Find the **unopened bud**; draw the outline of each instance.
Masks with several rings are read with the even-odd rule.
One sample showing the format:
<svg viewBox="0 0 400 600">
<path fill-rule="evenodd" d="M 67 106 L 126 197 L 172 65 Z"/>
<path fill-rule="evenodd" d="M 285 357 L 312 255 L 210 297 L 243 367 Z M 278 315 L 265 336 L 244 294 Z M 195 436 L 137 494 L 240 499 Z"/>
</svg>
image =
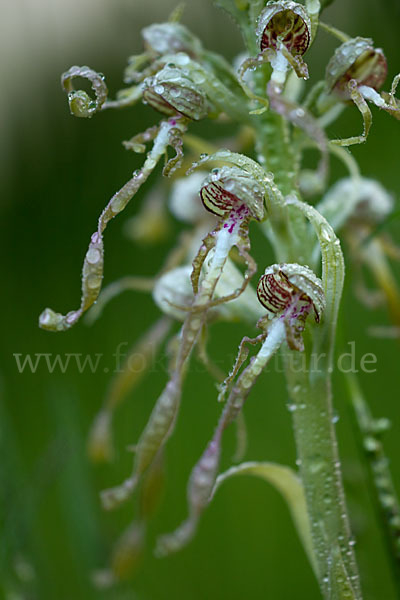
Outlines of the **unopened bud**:
<svg viewBox="0 0 400 600">
<path fill-rule="evenodd" d="M 209 105 L 206 96 L 199 86 L 194 83 L 190 77 L 189 74 L 173 65 L 169 64 L 152 77 L 147 78 L 144 83 L 143 100 L 147 103 L 160 112 L 168 116 L 174 116 L 181 115 L 195 121 L 201 120 L 206 117 L 209 111 Z"/>
<path fill-rule="evenodd" d="M 181 221 L 188 223 L 196 223 L 204 219 L 205 214 L 199 198 L 199 191 L 207 174 L 205 171 L 198 171 L 183 178 L 179 178 L 173 183 L 169 200 L 169 206 L 170 210 L 175 217 Z"/>
<path fill-rule="evenodd" d="M 344 226 L 351 223 L 356 223 L 374 225 L 378 224 L 384 220 L 393 210 L 394 202 L 393 198 L 387 190 L 378 182 L 368 178 L 360 177 L 358 178 L 345 178 L 340 180 L 328 191 L 319 205 L 318 209 L 331 224 L 335 230 L 339 230 Z"/>
<path fill-rule="evenodd" d="M 329 92 L 333 91 L 338 95 L 344 99 L 348 99 L 351 95 L 347 85 L 350 80 L 355 80 L 359 86 L 367 86 L 377 90 L 382 86 L 386 78 L 387 72 L 387 66 L 386 59 L 381 49 L 374 49 L 372 40 L 368 38 L 357 37 L 344 43 L 336 49 L 334 54 L 327 66 L 326 71 L 326 83 Z"/>
<path fill-rule="evenodd" d="M 144 41 L 145 49 L 160 55 L 172 54 L 180 52 L 184 52 L 195 58 L 201 55 L 202 51 L 202 45 L 199 39 L 195 36 L 183 25 L 179 23 L 167 22 L 159 24 L 153 24 L 147 27 L 142 30 L 142 36 Z"/>
</svg>

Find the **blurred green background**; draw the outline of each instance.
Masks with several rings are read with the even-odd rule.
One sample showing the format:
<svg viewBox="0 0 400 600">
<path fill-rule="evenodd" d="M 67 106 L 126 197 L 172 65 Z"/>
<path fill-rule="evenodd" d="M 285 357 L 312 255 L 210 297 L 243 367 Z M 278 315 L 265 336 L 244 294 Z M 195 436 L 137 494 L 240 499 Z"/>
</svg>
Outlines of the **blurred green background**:
<svg viewBox="0 0 400 600">
<path fill-rule="evenodd" d="M 114 300 L 91 329 L 81 323 L 67 333 L 55 335 L 37 329 L 37 316 L 46 305 L 65 312 L 79 305 L 81 263 L 98 216 L 109 197 L 126 181 L 142 159 L 125 151 L 120 143 L 154 122 L 154 113 L 145 107 L 105 113 L 89 121 L 71 118 L 58 76 L 72 64 L 86 64 L 105 73 L 111 94 L 122 86 L 122 74 L 128 55 L 141 51 L 140 29 L 147 24 L 165 20 L 176 2 L 167 0 L 69 0 L 29 0 L 14 2 L 1 1 L 4 31 L 1 36 L 1 213 L 2 301 L 0 389 L 0 422 L 1 576 L 2 599 L 128 599 L 149 600 L 223 598 L 318 599 L 319 592 L 292 525 L 287 508 L 275 490 L 263 482 L 243 477 L 225 484 L 205 514 L 196 540 L 183 552 L 163 560 L 152 556 L 155 535 L 172 530 L 186 514 L 185 486 L 190 470 L 213 430 L 219 410 L 212 381 L 193 364 L 175 436 L 168 443 L 165 499 L 150 527 L 147 552 L 134 578 L 112 589 L 98 590 L 92 584 L 93 574 L 107 566 L 113 544 L 133 516 L 133 504 L 108 514 L 100 508 L 99 490 L 118 483 L 128 474 L 132 459 L 125 446 L 135 442 L 164 383 L 166 374 L 159 365 L 118 411 L 115 424 L 117 451 L 114 463 L 103 468 L 90 464 L 85 450 L 89 427 L 100 405 L 113 367 L 113 354 L 120 343 L 132 343 L 158 317 L 158 311 L 144 294 L 126 293 Z M 389 600 L 395 599 L 380 533 L 376 525 L 342 380 L 335 377 L 335 398 L 341 455 L 366 599 Z M 399 442 L 400 437 L 398 341 L 370 337 L 368 326 L 390 324 L 384 310 L 366 311 L 354 298 L 349 280 L 341 320 L 345 330 L 340 344 L 355 340 L 358 360 L 366 351 L 377 354 L 377 372 L 360 376 L 374 415 L 390 417 L 393 426 L 384 439 L 396 482 L 400 473 Z M 249 432 L 248 460 L 269 460 L 294 465 L 295 454 L 283 377 L 278 372 L 263 376 L 245 409 Z M 389 64 L 389 82 L 400 68 L 399 26 L 400 6 L 399 0 L 336 0 L 323 18 L 351 35 L 371 36 L 385 50 Z M 133 244 L 123 233 L 124 220 L 136 213 L 151 181 L 106 232 L 105 284 L 127 274 L 151 275 L 157 271 L 171 242 L 151 248 Z M 374 123 L 368 143 L 353 150 L 364 175 L 378 178 L 398 198 L 400 192 L 399 157 L 400 123 L 374 108 Z M 211 0 L 187 0 L 184 21 L 209 47 L 231 58 L 242 49 L 240 36 L 228 18 L 213 7 Z M 19 373 L 13 354 L 60 353 L 104 354 L 100 371 L 80 374 L 74 366 L 50 374 L 42 364 L 35 373 Z M 253 334 L 241 326 L 216 325 L 211 331 L 211 352 L 227 369 L 243 334 Z M 336 42 L 322 32 L 307 59 L 314 79 L 321 77 Z M 345 137 L 361 131 L 361 118 L 351 107 L 331 132 Z M 262 250 L 266 263 L 273 258 L 258 240 L 258 251 Z M 335 162 L 331 180 L 345 173 Z M 233 448 L 233 432 L 228 432 L 227 448 Z M 398 239 L 399 227 L 394 221 L 390 230 Z"/>
</svg>

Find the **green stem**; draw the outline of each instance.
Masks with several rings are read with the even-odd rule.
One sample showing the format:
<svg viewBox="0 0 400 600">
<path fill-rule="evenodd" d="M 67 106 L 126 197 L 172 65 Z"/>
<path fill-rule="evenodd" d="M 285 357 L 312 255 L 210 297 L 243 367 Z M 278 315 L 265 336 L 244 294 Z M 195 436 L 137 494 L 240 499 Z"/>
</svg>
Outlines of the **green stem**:
<svg viewBox="0 0 400 600">
<path fill-rule="evenodd" d="M 257 140 L 256 147 L 261 161 L 268 170 L 273 172 L 275 182 L 283 195 L 287 195 L 291 193 L 295 190 L 295 159 L 290 142 L 288 128 L 288 124 L 281 115 L 268 110 L 258 117 L 257 126 Z M 265 86 L 264 89 L 257 90 L 260 96 L 265 95 Z"/>
<path fill-rule="evenodd" d="M 312 207 L 297 200 L 291 200 L 292 204 L 302 212 L 315 228 L 321 248 L 322 264 L 322 276 L 327 303 L 322 323 L 309 332 L 311 336 L 304 355 L 286 350 L 285 359 L 288 388 L 293 408 L 293 420 L 300 473 L 305 490 L 319 575 L 319 580 L 323 597 L 330 600 L 361 599 L 361 592 L 346 506 L 336 437 L 333 422 L 331 375 L 333 368 L 333 354 L 337 316 L 342 290 L 344 274 L 343 257 L 338 239 L 324 218 Z"/>
<path fill-rule="evenodd" d="M 294 145 L 290 138 L 289 125 L 283 116 L 269 110 L 260 115 L 257 122 L 256 147 L 259 159 L 265 168 L 273 173 L 275 184 L 284 197 L 297 192 L 297 183 L 298 159 L 294 150 Z M 286 207 L 286 232 L 280 232 L 286 239 L 286 255 L 277 256 L 278 260 L 307 264 L 308 248 L 309 242 L 303 216 L 297 211 L 292 211 L 290 207 Z M 261 96 L 265 95 L 270 68 L 265 66 L 256 73 L 257 93 Z M 273 224 L 274 234 L 278 233 Z"/>
<path fill-rule="evenodd" d="M 293 409 L 293 421 L 301 479 L 304 486 L 308 511 L 310 517 L 314 550 L 318 567 L 319 581 L 323 597 L 330 600 L 360 599 L 361 595 L 345 501 L 337 443 L 333 422 L 332 396 L 330 376 L 325 366 L 320 366 L 318 377 L 314 372 L 314 351 L 309 351 L 303 355 L 294 353 L 287 350 L 285 355 L 286 373 L 290 398 Z M 302 357 L 306 357 L 306 365 Z"/>
</svg>

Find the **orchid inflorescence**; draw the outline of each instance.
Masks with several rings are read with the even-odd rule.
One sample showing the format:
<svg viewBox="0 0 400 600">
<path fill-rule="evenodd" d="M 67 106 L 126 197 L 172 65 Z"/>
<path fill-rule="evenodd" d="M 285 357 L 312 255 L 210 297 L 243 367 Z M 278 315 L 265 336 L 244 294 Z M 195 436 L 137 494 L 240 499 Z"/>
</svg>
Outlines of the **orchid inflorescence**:
<svg viewBox="0 0 400 600">
<path fill-rule="evenodd" d="M 142 154 L 152 142 L 141 169 L 112 197 L 101 214 L 83 262 L 81 307 L 64 315 L 47 308 L 40 316 L 40 326 L 50 331 L 66 331 L 89 309 L 88 319 L 98 318 L 105 303 L 125 289 L 149 291 L 163 315 L 132 349 L 132 354 L 149 355 L 162 348 L 168 337 L 169 375 L 137 444 L 132 474 L 121 484 L 101 493 L 105 508 L 113 509 L 137 491 L 140 496 L 138 517 L 117 545 L 112 562 L 116 578 L 144 542 L 145 526 L 159 493 L 165 445 L 172 434 L 179 414 L 183 385 L 194 348 L 219 387 L 218 400 L 224 403 L 215 432 L 193 470 L 188 485 L 189 517 L 172 533 L 160 537 L 156 550 L 161 555 L 178 550 L 193 537 L 200 517 L 222 480 L 239 471 L 257 472 L 282 490 L 291 485 L 297 494 L 285 494 L 325 598 L 362 598 L 344 499 L 334 430 L 331 421 L 330 379 L 337 316 L 343 284 L 344 266 L 338 232 L 342 233 L 354 265 L 367 264 L 371 268 L 395 318 L 400 316 L 400 296 L 390 275 L 388 257 L 400 254 L 392 242 L 374 230 L 392 212 L 393 200 L 379 184 L 360 175 L 353 157 L 341 147 L 365 142 L 373 119 L 367 101 L 400 119 L 400 103 L 394 96 L 400 76 L 395 77 L 390 92 L 380 92 L 387 70 L 385 55 L 367 38 L 349 38 L 331 27 L 322 25 L 342 41 L 327 66 L 325 78 L 304 95 L 304 82 L 309 76 L 304 56 L 316 37 L 321 7 L 319 0 L 306 0 L 304 4 L 283 0 L 279 2 L 218 0 L 217 4 L 231 14 L 242 31 L 247 48 L 236 70 L 225 58 L 210 51 L 178 20 L 179 10 L 166 22 L 143 29 L 144 53 L 131 57 L 124 77 L 128 86 L 109 101 L 104 76 L 87 67 L 73 67 L 61 77 L 72 115 L 88 118 L 106 109 L 130 107 L 141 101 L 162 115 L 159 123 L 123 142 L 127 149 Z M 103 275 L 103 234 L 109 222 L 125 208 L 165 156 L 163 174 L 171 180 L 169 211 L 187 226 L 158 273 L 150 278 L 127 277 L 101 291 Z M 294 419 L 299 458 L 299 473 L 278 465 L 250 463 L 218 477 L 223 433 L 232 422 L 238 423 L 239 443 L 243 436 L 242 409 L 268 362 L 278 351 L 284 356 L 290 399 L 296 409 Z M 112 383 L 90 433 L 89 452 L 94 460 L 109 460 L 113 457 L 112 412 L 141 378 L 123 370 Z M 250 332 L 256 325 L 262 332 L 254 338 L 245 335 L 239 345 L 237 360 L 227 376 L 214 365 L 207 352 L 207 333 L 218 320 L 241 321 Z M 330 140 L 327 128 L 350 101 L 354 102 L 364 118 L 363 135 Z M 225 141 L 226 148 L 189 134 L 192 122 L 207 119 L 239 126 L 237 136 Z M 153 195 L 135 221 L 153 241 L 158 239 L 157 213 L 165 214 L 160 187 L 156 208 Z M 323 387 L 317 378 L 292 371 L 290 357 L 304 356 L 308 365 L 312 350 L 324 351 Z M 277 264 L 267 265 L 263 257 L 255 259 L 250 246 L 250 227 L 258 226 L 276 255 Z M 350 175 L 328 189 L 330 152 L 342 160 Z M 322 156 L 316 172 L 302 168 L 303 151 L 315 146 Z M 95 97 L 73 87 L 75 78 L 86 78 L 92 85 Z M 320 451 L 312 427 L 321 428 L 330 442 Z M 319 505 L 321 488 L 331 504 L 328 513 Z M 315 208 L 300 197 L 320 196 Z M 313 403 L 317 395 L 326 412 L 314 411 Z M 309 434 L 300 424 L 300 413 L 309 419 Z M 248 360 L 250 346 L 258 346 L 258 351 Z M 266 270 L 254 284 L 259 268 Z M 178 335 L 171 323 L 181 323 Z M 378 276 L 383 263 L 386 275 Z M 167 157 L 171 146 L 176 156 Z M 242 152 L 247 147 L 253 159 Z M 318 466 L 311 464 L 320 455 Z"/>
</svg>

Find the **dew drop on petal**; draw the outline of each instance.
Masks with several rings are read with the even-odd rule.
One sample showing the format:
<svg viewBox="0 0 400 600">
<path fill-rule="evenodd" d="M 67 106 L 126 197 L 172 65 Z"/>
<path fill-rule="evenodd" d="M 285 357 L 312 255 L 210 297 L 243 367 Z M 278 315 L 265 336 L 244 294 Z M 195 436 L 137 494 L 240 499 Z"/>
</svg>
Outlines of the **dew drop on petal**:
<svg viewBox="0 0 400 600">
<path fill-rule="evenodd" d="M 88 263 L 92 264 L 96 264 L 101 258 L 101 254 L 99 250 L 95 248 L 90 248 L 87 253 L 86 255 L 86 259 Z"/>
</svg>

